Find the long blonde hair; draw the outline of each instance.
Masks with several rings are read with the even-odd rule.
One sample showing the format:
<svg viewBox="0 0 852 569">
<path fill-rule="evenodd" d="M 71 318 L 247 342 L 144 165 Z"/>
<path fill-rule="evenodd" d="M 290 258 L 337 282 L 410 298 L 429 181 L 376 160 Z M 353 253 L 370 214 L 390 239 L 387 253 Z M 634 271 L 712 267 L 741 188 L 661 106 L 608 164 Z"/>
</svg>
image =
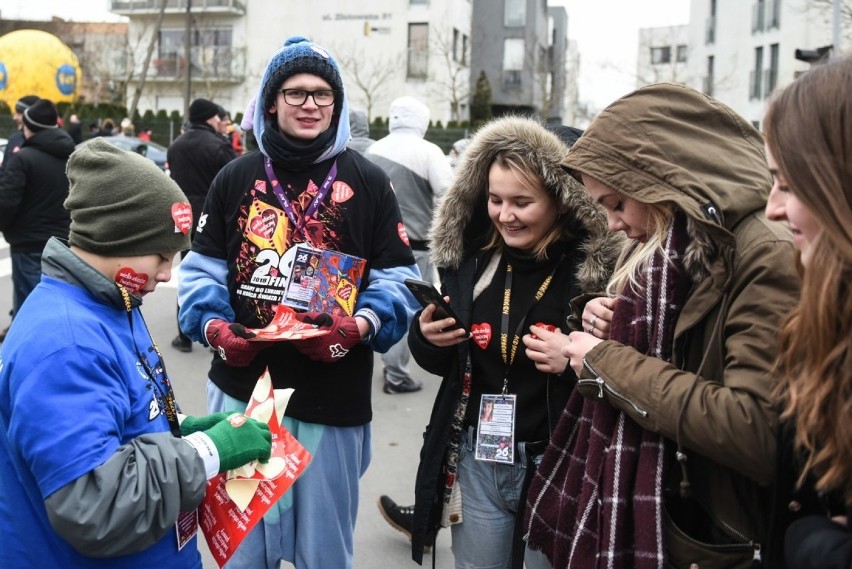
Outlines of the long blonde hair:
<svg viewBox="0 0 852 569">
<path fill-rule="evenodd" d="M 848 58 L 813 68 L 776 95 L 771 102 L 765 118 L 766 141 L 791 192 L 805 205 L 823 230 L 813 243 L 807 267 L 804 271 L 801 300 L 782 325 L 780 335 L 781 351 L 777 365 L 784 379 L 777 392 L 782 406 L 782 418 L 792 421 L 795 427 L 795 446 L 804 458 L 804 467 L 798 482 L 801 486 L 809 473 L 814 476 L 817 491 L 840 491 L 847 504 L 852 504 L 852 157 L 852 59 Z"/>
<path fill-rule="evenodd" d="M 657 252 L 663 253 L 666 235 L 674 217 L 673 209 L 669 206 L 660 204 L 645 204 L 648 212 L 648 229 L 649 237 L 645 243 L 635 241 L 624 248 L 606 290 L 609 296 L 614 297 L 621 293 L 628 285 L 635 290 L 641 290 L 641 277 Z M 626 198 L 622 194 L 622 200 Z"/>
</svg>

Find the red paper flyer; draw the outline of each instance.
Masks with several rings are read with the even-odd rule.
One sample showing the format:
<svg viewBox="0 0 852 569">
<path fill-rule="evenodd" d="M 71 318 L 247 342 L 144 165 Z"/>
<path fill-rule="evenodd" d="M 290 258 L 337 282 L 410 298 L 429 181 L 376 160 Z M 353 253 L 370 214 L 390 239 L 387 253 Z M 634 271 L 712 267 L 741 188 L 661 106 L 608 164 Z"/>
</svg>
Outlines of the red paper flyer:
<svg viewBox="0 0 852 569">
<path fill-rule="evenodd" d="M 283 304 L 279 304 L 271 322 L 265 328 L 247 328 L 247 330 L 256 334 L 250 341 L 271 341 L 302 340 L 328 334 L 328 329 L 321 329 L 317 326 L 299 321 L 295 316 L 296 312 L 291 308 Z"/>
<path fill-rule="evenodd" d="M 280 423 L 278 418 L 279 408 L 267 369 L 260 378 L 245 413 L 248 416 L 259 420 L 268 417 L 267 423 L 272 434 L 272 454 L 269 462 L 265 465 L 258 464 L 223 473 L 208 481 L 206 494 L 199 509 L 199 522 L 210 551 L 220 568 L 228 561 L 244 538 L 274 504 L 283 496 L 305 469 L 313 457 Z"/>
</svg>

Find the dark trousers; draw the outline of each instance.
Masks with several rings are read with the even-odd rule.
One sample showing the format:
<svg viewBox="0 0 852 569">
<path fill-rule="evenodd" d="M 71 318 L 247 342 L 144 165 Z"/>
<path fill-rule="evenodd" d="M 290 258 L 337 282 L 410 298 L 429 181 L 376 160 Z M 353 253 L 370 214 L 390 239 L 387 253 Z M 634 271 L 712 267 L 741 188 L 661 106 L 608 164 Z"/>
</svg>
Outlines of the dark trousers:
<svg viewBox="0 0 852 569">
<path fill-rule="evenodd" d="M 25 300 L 41 280 L 41 261 L 42 253 L 39 251 L 16 251 L 13 249 L 10 253 L 12 265 L 13 299 L 13 307 L 12 314 L 13 318 L 17 314 Z"/>
</svg>

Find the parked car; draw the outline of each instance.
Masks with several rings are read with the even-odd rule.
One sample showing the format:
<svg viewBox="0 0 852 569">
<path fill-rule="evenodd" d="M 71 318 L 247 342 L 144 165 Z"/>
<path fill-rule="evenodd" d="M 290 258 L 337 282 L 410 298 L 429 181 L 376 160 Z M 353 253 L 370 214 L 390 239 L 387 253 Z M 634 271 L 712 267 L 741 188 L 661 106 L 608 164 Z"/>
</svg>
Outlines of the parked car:
<svg viewBox="0 0 852 569">
<path fill-rule="evenodd" d="M 151 160 L 162 170 L 167 171 L 167 148 L 159 144 L 134 137 L 120 136 L 101 137 L 106 141 L 124 150 L 135 152 L 144 156 Z M 78 148 L 87 144 L 94 139 L 88 139 L 77 145 Z"/>
</svg>

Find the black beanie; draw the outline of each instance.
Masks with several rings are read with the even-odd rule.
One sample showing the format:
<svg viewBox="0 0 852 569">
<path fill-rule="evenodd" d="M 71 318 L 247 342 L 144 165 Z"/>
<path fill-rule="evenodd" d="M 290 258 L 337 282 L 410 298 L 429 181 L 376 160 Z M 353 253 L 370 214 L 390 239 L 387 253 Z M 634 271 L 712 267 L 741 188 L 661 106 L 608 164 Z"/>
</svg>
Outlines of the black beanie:
<svg viewBox="0 0 852 569">
<path fill-rule="evenodd" d="M 177 184 L 152 161 L 136 153 L 122 150 L 100 138 L 95 138 L 75 151 L 67 162 L 66 173 L 70 183 L 69 197 L 63 202 L 71 217 L 69 244 L 89 252 L 110 257 L 137 256 L 178 252 L 190 249 L 190 232 L 192 224 L 192 211 L 188 200 Z"/>
<path fill-rule="evenodd" d="M 189 108 L 189 122 L 194 124 L 203 123 L 214 116 L 218 115 L 220 106 L 210 100 L 202 98 L 199 98 L 192 101 Z"/>
<path fill-rule="evenodd" d="M 35 95 L 27 95 L 22 97 L 16 102 L 15 107 L 15 112 L 22 113 L 29 107 L 34 103 L 39 100 L 39 97 Z"/>
<path fill-rule="evenodd" d="M 51 101 L 44 99 L 39 99 L 23 111 L 23 123 L 33 132 L 37 132 L 45 129 L 57 127 L 58 114 L 55 106 Z"/>
</svg>

